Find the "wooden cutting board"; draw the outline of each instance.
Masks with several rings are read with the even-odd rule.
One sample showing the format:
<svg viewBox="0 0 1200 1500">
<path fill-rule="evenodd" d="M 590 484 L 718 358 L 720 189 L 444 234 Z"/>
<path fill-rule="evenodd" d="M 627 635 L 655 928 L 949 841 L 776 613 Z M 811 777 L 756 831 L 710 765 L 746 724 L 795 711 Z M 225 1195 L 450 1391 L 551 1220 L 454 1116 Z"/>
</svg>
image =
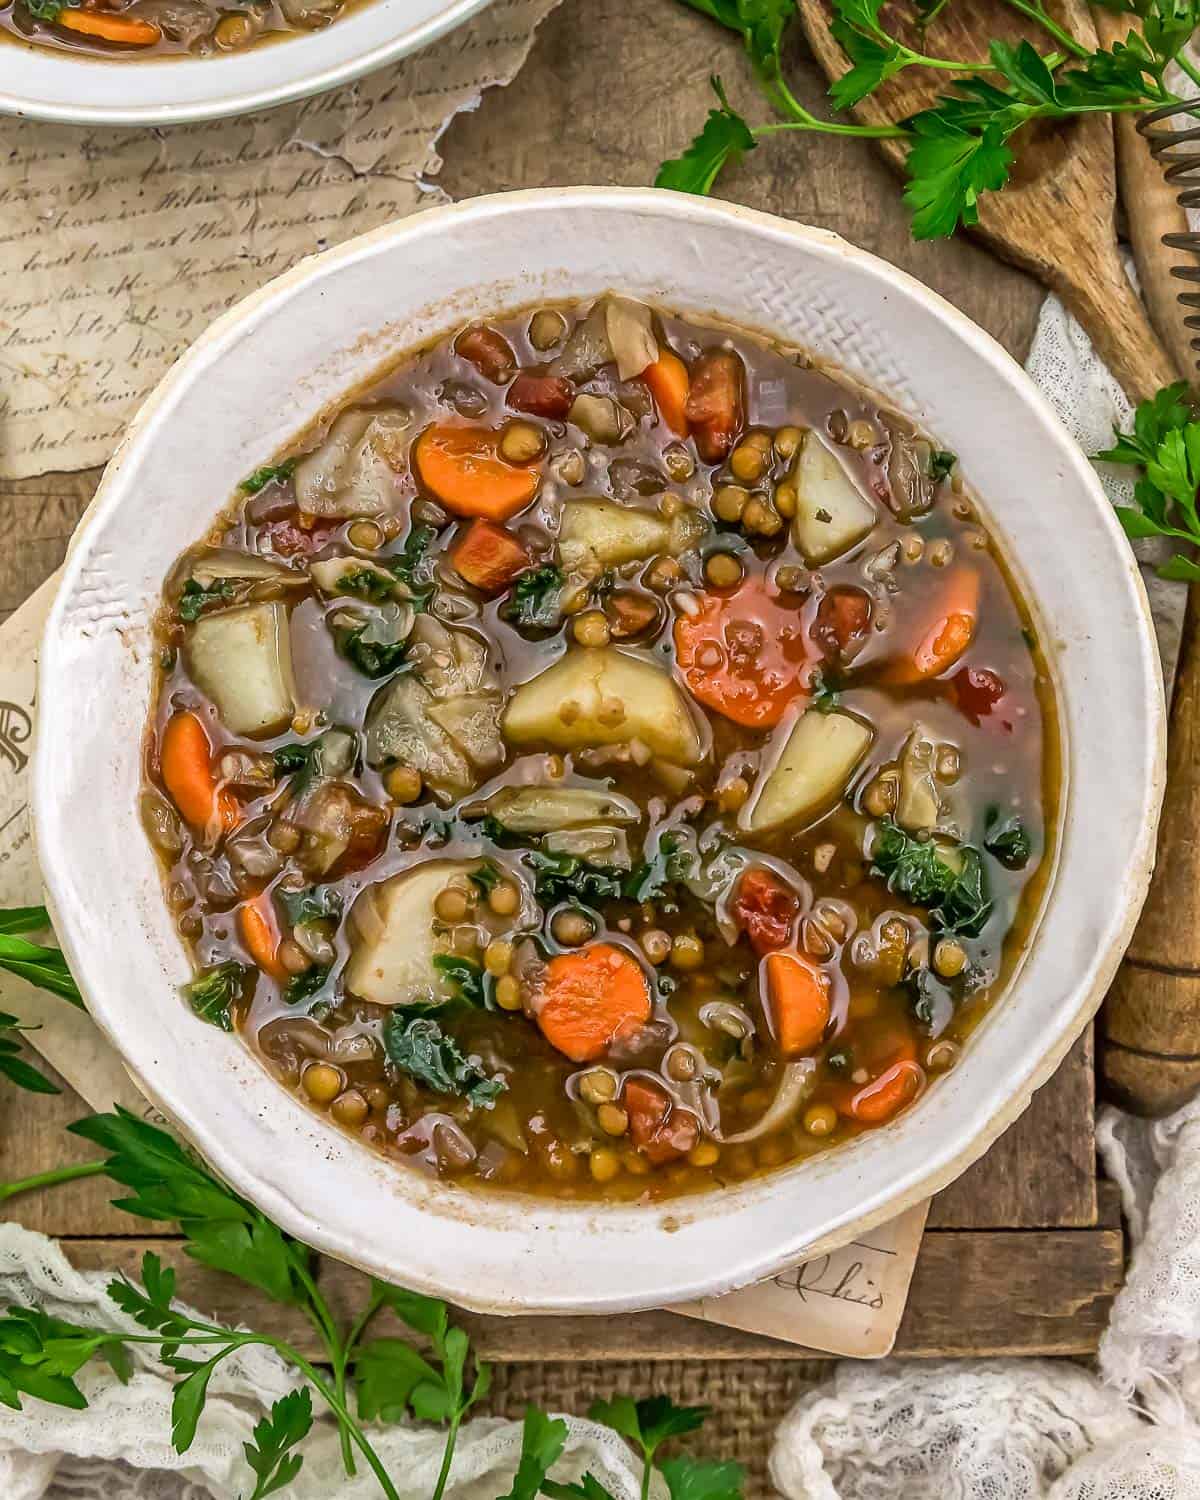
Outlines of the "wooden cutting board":
<svg viewBox="0 0 1200 1500">
<path fill-rule="evenodd" d="M 1053 290 L 1081 322 L 1099 353 L 1132 400 L 1142 399 L 1177 377 L 1127 279 L 1118 253 L 1115 224 L 1117 194 L 1112 127 L 1108 116 L 1098 115 L 1061 124 L 1038 126 L 1021 135 L 1013 181 L 1003 192 L 984 195 L 979 224 L 970 232 Z M 1048 34 L 1025 21 L 1000 0 L 971 0 L 948 6 L 923 35 L 915 25 L 897 24 L 895 30 L 908 44 L 933 56 L 970 59 L 985 56 L 990 38 L 1017 41 L 1027 35 L 1044 53 L 1053 47 Z M 867 124 L 892 123 L 931 105 L 954 75 L 930 69 L 910 68 L 897 75 L 856 107 L 855 114 Z M 831 0 L 796 0 L 814 55 L 830 79 L 841 75 L 849 64 L 830 31 Z M 1062 0 L 1052 7 L 1057 19 L 1084 42 L 1095 44 L 1096 32 L 1084 0 Z M 903 165 L 903 143 L 882 142 L 881 149 L 897 169 Z M 891 29 L 897 11 L 907 7 L 888 6 L 887 21 Z"/>
</svg>

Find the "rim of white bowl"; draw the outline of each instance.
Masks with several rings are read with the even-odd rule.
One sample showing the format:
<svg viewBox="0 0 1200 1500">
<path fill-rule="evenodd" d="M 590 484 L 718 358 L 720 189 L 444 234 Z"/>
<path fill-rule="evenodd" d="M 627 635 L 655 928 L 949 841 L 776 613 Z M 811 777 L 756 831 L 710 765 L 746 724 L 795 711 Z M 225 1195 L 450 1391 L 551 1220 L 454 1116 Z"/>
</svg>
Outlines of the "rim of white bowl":
<svg viewBox="0 0 1200 1500">
<path fill-rule="evenodd" d="M 428 46 L 484 9 L 493 0 L 372 0 L 320 31 L 287 36 L 264 47 L 252 47 L 245 52 L 202 58 L 183 57 L 107 59 L 28 42 L 6 35 L 0 39 L 0 58 L 23 56 L 23 65 L 8 75 L 21 83 L 0 87 L 0 114 L 65 124 L 123 127 L 145 127 L 197 123 L 262 111 L 341 87 Z M 272 83 L 263 85 L 263 74 L 278 74 Z"/>
<path fill-rule="evenodd" d="M 970 1102 L 953 1105 L 959 1130 L 939 1135 L 929 1120 L 936 1089 L 916 1108 L 886 1127 L 792 1169 L 787 1167 L 734 1189 L 651 1205 L 601 1205 L 605 1231 L 655 1226 L 680 1233 L 787 1192 L 790 1179 L 806 1172 L 808 1184 L 839 1161 L 862 1172 L 863 1155 L 921 1134 L 923 1149 L 856 1203 L 825 1219 L 819 1236 L 798 1227 L 765 1247 L 730 1238 L 727 1263 L 679 1282 L 660 1268 L 670 1262 L 670 1241 L 664 1240 L 652 1266 L 626 1262 L 624 1283 L 581 1295 L 574 1277 L 515 1296 L 505 1288 L 484 1296 L 448 1261 L 415 1269 L 395 1263 L 409 1251 L 354 1241 L 348 1230 L 244 1158 L 200 1109 L 185 1109 L 161 1095 L 134 1061 L 88 969 L 74 912 L 82 899 L 70 861 L 42 870 L 60 941 L 89 1001 L 89 1009 L 140 1087 L 221 1175 L 285 1229 L 314 1248 L 379 1275 L 478 1311 L 500 1313 L 622 1312 L 697 1300 L 763 1279 L 811 1256 L 836 1248 L 934 1193 L 966 1169 L 1026 1107 L 1034 1090 L 1049 1078 L 1101 1001 L 1129 941 L 1148 888 L 1165 777 L 1166 717 L 1156 639 L 1142 578 L 1093 468 L 1027 374 L 992 336 L 916 278 L 829 232 L 730 204 L 659 190 L 580 187 L 498 194 L 427 210 L 312 257 L 257 291 L 216 321 L 169 371 L 134 418 L 74 539 L 46 629 L 39 666 L 39 701 L 47 724 L 64 711 L 53 693 L 67 601 L 79 585 L 88 534 L 123 502 L 121 471 L 169 420 L 173 398 L 302 289 L 323 283 L 346 265 L 408 238 L 433 234 L 450 221 L 501 217 L 549 205 L 741 223 L 759 236 L 801 239 L 814 256 L 844 258 L 922 305 L 1017 391 L 1086 494 L 1119 562 L 1140 670 L 1133 690 L 1145 725 L 1140 745 L 1136 832 L 1122 851 L 1124 877 L 1083 976 L 1041 1034 L 1042 1045 L 1021 1047 L 1018 1060 L 979 1076 Z M 531 1234 L 544 1227 L 582 1235 L 592 1203 L 560 1204 L 523 1196 L 458 1191 L 441 1196 L 443 1222 L 458 1219 L 464 1234 L 485 1227 L 488 1205 L 519 1204 Z M 57 763 L 39 735 L 33 765 L 33 823 L 39 852 L 71 846 L 53 779 Z M 1060 882 L 1061 849 L 1026 959 L 1042 940 Z M 972 1037 L 968 1056 L 980 1047 L 1010 995 L 1015 978 Z M 1061 827 L 1070 823 L 1073 787 L 1066 785 Z M 1064 725 L 1066 769 L 1072 756 L 1069 726 Z M 253 1057 L 265 1083 L 288 1097 Z"/>
</svg>

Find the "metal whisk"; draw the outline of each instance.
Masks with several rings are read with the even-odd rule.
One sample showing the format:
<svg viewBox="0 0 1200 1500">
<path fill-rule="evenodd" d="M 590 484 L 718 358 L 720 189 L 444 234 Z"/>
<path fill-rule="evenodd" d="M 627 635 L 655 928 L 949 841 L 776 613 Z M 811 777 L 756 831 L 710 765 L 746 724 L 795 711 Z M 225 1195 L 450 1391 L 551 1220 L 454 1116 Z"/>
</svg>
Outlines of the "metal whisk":
<svg viewBox="0 0 1200 1500">
<path fill-rule="evenodd" d="M 1153 156 L 1162 167 L 1165 179 L 1171 185 L 1181 185 L 1176 199 L 1181 209 L 1200 208 L 1200 120 L 1196 113 L 1200 108 L 1200 100 L 1163 106 L 1139 118 L 1136 129 L 1146 138 Z M 1164 233 L 1161 242 L 1169 248 L 1182 250 L 1200 259 L 1200 232 Z M 1181 291 L 1176 299 L 1183 308 L 1197 310 L 1184 316 L 1183 323 L 1190 332 L 1200 335 L 1200 292 Z M 1200 265 L 1172 265 L 1170 277 L 1189 283 L 1200 284 Z M 1192 123 L 1180 129 L 1169 123 L 1176 116 L 1188 116 Z M 1191 337 L 1190 347 L 1200 359 L 1200 337 Z"/>
</svg>

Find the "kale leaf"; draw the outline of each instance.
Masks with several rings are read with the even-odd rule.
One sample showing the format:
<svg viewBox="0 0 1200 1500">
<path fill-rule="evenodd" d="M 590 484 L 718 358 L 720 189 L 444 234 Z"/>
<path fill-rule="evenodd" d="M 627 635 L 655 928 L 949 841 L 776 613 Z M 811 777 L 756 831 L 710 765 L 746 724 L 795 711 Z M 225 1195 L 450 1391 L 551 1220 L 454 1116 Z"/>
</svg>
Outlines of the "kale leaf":
<svg viewBox="0 0 1200 1500">
<path fill-rule="evenodd" d="M 230 579 L 216 579 L 209 588 L 204 588 L 194 579 L 188 579 L 184 585 L 177 607 L 178 618 L 187 623 L 194 623 L 208 606 L 225 602 L 232 598 L 236 588 Z"/>
<path fill-rule="evenodd" d="M 233 1031 L 232 1009 L 238 1002 L 249 998 L 256 980 L 256 972 L 247 966 L 232 959 L 203 970 L 182 987 L 182 992 L 197 1016 L 227 1032 Z"/>
<path fill-rule="evenodd" d="M 1029 861 L 1032 851 L 1032 841 L 1023 821 L 1016 815 L 1001 816 L 997 808 L 991 807 L 987 811 L 985 833 L 983 841 L 984 848 L 995 857 L 1007 868 L 1014 870 L 1022 869 Z"/>
<path fill-rule="evenodd" d="M 553 629 L 560 619 L 559 601 L 564 578 L 560 569 L 550 564 L 521 572 L 514 581 L 511 596 L 503 610 L 504 618 L 520 628 Z"/>
<path fill-rule="evenodd" d="M 890 819 L 879 824 L 872 854 L 872 873 L 886 879 L 889 891 L 914 905 L 928 908 L 936 927 L 943 932 L 978 937 L 993 907 L 986 893 L 982 861 L 978 851 L 965 844 L 955 850 L 960 866 L 957 870 L 941 856 L 935 843 L 914 839 Z"/>
<path fill-rule="evenodd" d="M 256 470 L 240 482 L 239 488 L 248 495 L 254 495 L 271 483 L 285 483 L 290 480 L 299 460 L 298 458 L 291 458 L 277 465 L 265 465 Z"/>
<path fill-rule="evenodd" d="M 436 1092 L 466 1098 L 471 1104 L 490 1108 L 507 1086 L 503 1077 L 489 1077 L 475 1061 L 465 1055 L 455 1040 L 446 1034 L 436 1018 L 426 1006 L 398 1006 L 393 1008 L 384 1025 L 384 1043 L 386 1054 L 393 1068 Z"/>
</svg>

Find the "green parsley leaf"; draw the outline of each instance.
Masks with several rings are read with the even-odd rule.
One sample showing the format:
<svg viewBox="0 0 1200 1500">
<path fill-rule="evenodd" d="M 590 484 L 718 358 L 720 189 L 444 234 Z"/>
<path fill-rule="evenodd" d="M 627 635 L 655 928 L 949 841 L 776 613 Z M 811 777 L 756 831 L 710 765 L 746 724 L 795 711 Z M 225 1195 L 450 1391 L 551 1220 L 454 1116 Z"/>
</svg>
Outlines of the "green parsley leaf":
<svg viewBox="0 0 1200 1500">
<path fill-rule="evenodd" d="M 744 1481 L 744 1469 L 735 1461 L 713 1461 L 683 1456 L 677 1456 L 664 1461 L 660 1467 L 672 1500 L 742 1500 L 742 1488 Z"/>
<path fill-rule="evenodd" d="M 768 92 L 780 77 L 782 62 L 781 57 L 783 38 L 796 13 L 792 0 L 685 0 L 692 8 L 708 16 L 741 37 L 752 66 Z"/>
<path fill-rule="evenodd" d="M 238 1002 L 248 1000 L 258 976 L 250 967 L 233 960 L 228 960 L 203 970 L 194 978 L 182 986 L 182 992 L 197 1016 L 227 1032 L 233 1031 L 232 1009 Z"/>
<path fill-rule="evenodd" d="M 986 124 L 977 132 L 966 130 L 936 110 L 926 110 L 909 121 L 915 139 L 906 162 L 908 184 L 903 199 L 912 211 L 913 238 L 922 239 L 952 235 L 959 222 L 969 226 L 978 222 L 978 198 L 983 192 L 999 190 L 1007 183 L 1014 156 L 1006 143 L 1006 131 L 996 122 Z"/>
<path fill-rule="evenodd" d="M 613 1429 L 639 1447 L 648 1463 L 652 1462 L 656 1450 L 664 1441 L 699 1429 L 712 1409 L 706 1406 L 678 1406 L 665 1396 L 657 1396 L 635 1401 L 626 1396 L 619 1396 L 609 1401 L 597 1401 L 588 1411 L 589 1418 Z"/>
<path fill-rule="evenodd" d="M 469 878 L 479 891 L 486 897 L 500 882 L 503 876 L 493 860 L 486 859 L 469 872 Z"/>
<path fill-rule="evenodd" d="M 561 1482 L 547 1479 L 543 1483 L 541 1492 L 552 1500 L 615 1500 L 610 1491 L 590 1472 L 586 1472 L 580 1482 Z"/>
<path fill-rule="evenodd" d="M 521 572 L 515 579 L 510 597 L 502 609 L 503 617 L 515 626 L 533 629 L 551 629 L 557 626 L 561 617 L 559 603 L 564 580 L 561 570 L 550 564 Z"/>
<path fill-rule="evenodd" d="M 882 43 L 873 36 L 865 35 L 839 16 L 831 24 L 831 32 L 854 66 L 833 82 L 828 93 L 838 110 L 850 109 L 909 63 L 908 51 L 893 42 Z M 834 8 L 845 9 L 844 0 L 840 0 Z"/>
<path fill-rule="evenodd" d="M 520 1459 L 511 1487 L 499 1500 L 536 1500 L 547 1478 L 549 1471 L 561 1456 L 566 1443 L 568 1425 L 560 1418 L 551 1418 L 534 1404 L 528 1404 L 525 1411 Z"/>
<path fill-rule="evenodd" d="M 262 1500 L 284 1488 L 294 1480 L 302 1467 L 303 1457 L 291 1451 L 308 1435 L 313 1423 L 311 1397 L 307 1386 L 286 1393 L 274 1403 L 269 1413 L 254 1426 L 251 1442 L 243 1443 L 243 1451 L 248 1464 L 256 1476 L 256 1484 L 249 1500 Z"/>
<path fill-rule="evenodd" d="M 710 110 L 702 130 L 680 156 L 663 162 L 655 178 L 655 187 L 703 195 L 710 192 L 720 172 L 756 146 L 755 138 L 745 120 L 729 106 L 720 79 L 714 76 L 710 81 L 719 101 L 719 106 Z"/>
<path fill-rule="evenodd" d="M 17 1017 L 0 1011 L 0 1073 L 17 1086 L 30 1092 L 46 1094 L 58 1094 L 60 1089 L 20 1055 L 20 1048 L 16 1033 L 32 1028 L 24 1027 Z"/>
<path fill-rule="evenodd" d="M 298 457 L 289 459 L 277 465 L 265 465 L 256 470 L 240 482 L 239 488 L 248 495 L 254 495 L 271 483 L 284 484 L 290 480 L 299 460 Z"/>
<path fill-rule="evenodd" d="M 43 930 L 50 926 L 49 916 L 44 907 L 22 907 L 0 912 L 0 970 L 6 970 L 82 1008 L 82 996 L 69 970 L 61 950 L 37 944 L 20 934 Z"/>
<path fill-rule="evenodd" d="M 58 21 L 61 12 L 65 7 L 61 0 L 24 0 L 25 6 L 31 16 L 48 24 L 52 24 Z"/>
<path fill-rule="evenodd" d="M 391 598 L 395 585 L 395 580 L 370 567 L 364 566 L 353 571 L 347 570 L 338 578 L 335 592 L 339 595 L 348 595 L 358 597 L 374 603 L 382 603 Z"/>
<path fill-rule="evenodd" d="M 384 1023 L 384 1044 L 387 1057 L 393 1068 L 436 1092 L 465 1098 L 473 1105 L 489 1108 L 508 1085 L 502 1076 L 489 1077 L 477 1062 L 466 1056 L 425 1007 L 395 1006 Z"/>
<path fill-rule="evenodd" d="M 239 1277 L 281 1303 L 304 1306 L 308 1300 L 312 1255 L 306 1246 L 286 1235 L 259 1211 L 215 1178 L 170 1135 L 118 1106 L 113 1113 L 90 1116 L 69 1126 L 70 1132 L 106 1150 L 105 1172 L 112 1180 L 130 1189 L 132 1195 L 115 1200 L 115 1206 L 143 1218 L 162 1222 L 178 1221 L 186 1239 L 185 1251 L 198 1262 Z M 147 1278 L 145 1260 L 142 1275 L 149 1295 L 152 1280 L 158 1295 L 151 1301 L 161 1309 L 169 1304 L 170 1294 L 165 1285 L 168 1273 Z"/>
<path fill-rule="evenodd" d="M 958 461 L 957 455 L 947 450 L 933 450 L 930 455 L 928 468 L 930 478 L 936 483 L 949 477 Z"/>
<path fill-rule="evenodd" d="M 209 605 L 227 602 L 236 592 L 233 582 L 229 579 L 214 580 L 213 584 L 207 589 L 203 587 L 194 579 L 188 579 L 183 588 L 176 610 L 179 619 L 187 623 L 194 623 Z"/>
<path fill-rule="evenodd" d="M 361 1415 L 396 1420 L 408 1409 L 421 1420 L 451 1422 L 453 1432 L 471 1407 L 488 1393 L 492 1369 L 476 1359 L 474 1381 L 468 1390 L 464 1379 L 471 1348 L 465 1331 L 449 1323 L 448 1311 L 444 1302 L 376 1281 L 372 1282 L 374 1305 L 391 1308 L 407 1325 L 430 1340 L 432 1358 L 428 1360 L 401 1340 L 380 1339 L 361 1346 L 354 1357 Z"/>
<path fill-rule="evenodd" d="M 79 1411 L 89 1404 L 72 1377 L 92 1358 L 107 1348 L 119 1348 L 119 1337 L 56 1319 L 39 1308 L 11 1306 L 0 1320 L 0 1404 L 21 1411 L 21 1395 L 27 1395 Z M 113 1363 L 119 1374 L 126 1366 Z"/>
<path fill-rule="evenodd" d="M 410 603 L 417 609 L 421 609 L 434 591 L 427 558 L 429 548 L 438 535 L 436 528 L 426 525 L 412 525 L 401 551 L 386 558 L 387 564 L 394 577 L 407 589 Z"/>
</svg>

